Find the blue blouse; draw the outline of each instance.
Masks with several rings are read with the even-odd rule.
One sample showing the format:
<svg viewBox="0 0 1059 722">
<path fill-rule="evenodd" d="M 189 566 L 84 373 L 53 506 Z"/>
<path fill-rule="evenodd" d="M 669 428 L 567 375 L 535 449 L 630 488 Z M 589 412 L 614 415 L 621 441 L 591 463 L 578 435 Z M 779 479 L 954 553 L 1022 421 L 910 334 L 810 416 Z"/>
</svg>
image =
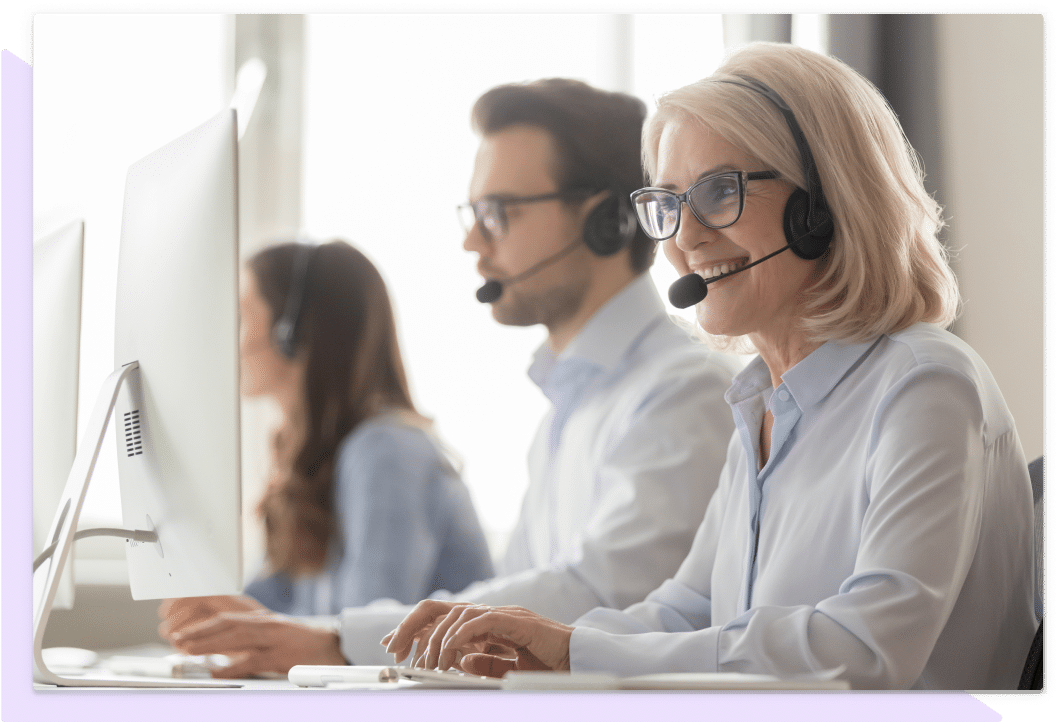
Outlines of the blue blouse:
<svg viewBox="0 0 1059 722">
<path fill-rule="evenodd" d="M 747 672 L 783 676 L 818 673 L 838 668 L 855 689 L 1014 689 L 1036 627 L 1033 603 L 1032 499 L 1027 467 L 1011 415 L 990 372 L 974 351 L 956 337 L 932 326 L 921 324 L 863 344 L 826 343 L 785 373 L 774 390 L 767 366 L 758 358 L 737 376 L 726 396 L 737 422 L 726 464 L 691 551 L 674 578 L 625 611 L 597 609 L 577 621 L 570 648 L 571 669 L 636 674 L 659 672 Z M 760 468 L 759 431 L 766 408 L 774 413 L 769 460 Z"/>
<path fill-rule="evenodd" d="M 360 606 L 381 598 L 391 598 L 403 603 L 415 603 L 439 589 L 459 589 L 494 574 L 489 551 L 467 489 L 430 436 L 422 430 L 402 423 L 393 416 L 382 415 L 361 423 L 341 443 L 336 456 L 334 479 L 334 506 L 338 528 L 325 569 L 317 576 L 293 579 L 282 572 L 252 581 L 244 592 L 275 611 L 298 616 L 337 614 L 345 607 Z"/>
</svg>

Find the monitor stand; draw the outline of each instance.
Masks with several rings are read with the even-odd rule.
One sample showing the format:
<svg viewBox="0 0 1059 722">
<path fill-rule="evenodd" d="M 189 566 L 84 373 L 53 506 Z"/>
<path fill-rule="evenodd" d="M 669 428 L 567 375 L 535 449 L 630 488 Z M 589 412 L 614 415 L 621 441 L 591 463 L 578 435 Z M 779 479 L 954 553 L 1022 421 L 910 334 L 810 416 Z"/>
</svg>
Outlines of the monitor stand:
<svg viewBox="0 0 1059 722">
<path fill-rule="evenodd" d="M 47 538 L 56 544 L 54 552 L 33 574 L 34 625 L 33 650 L 33 679 L 35 683 L 63 686 L 87 687 L 241 687 L 240 683 L 215 680 L 176 679 L 81 675 L 64 676 L 51 671 L 44 661 L 42 651 L 44 633 L 61 579 L 63 569 L 69 559 L 75 533 L 87 490 L 121 386 L 133 373 L 139 373 L 139 363 L 134 361 L 114 371 L 104 382 L 92 411 L 84 437 L 78 449 Z"/>
</svg>

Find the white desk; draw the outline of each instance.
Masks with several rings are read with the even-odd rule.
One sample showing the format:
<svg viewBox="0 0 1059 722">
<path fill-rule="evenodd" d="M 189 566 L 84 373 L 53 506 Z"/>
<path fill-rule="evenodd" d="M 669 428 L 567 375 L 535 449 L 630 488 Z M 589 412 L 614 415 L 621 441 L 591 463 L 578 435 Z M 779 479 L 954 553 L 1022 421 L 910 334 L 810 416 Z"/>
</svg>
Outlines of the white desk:
<svg viewBox="0 0 1059 722">
<path fill-rule="evenodd" d="M 405 677 L 414 675 L 403 668 L 299 665 L 292 670 L 291 677 L 299 683 L 293 683 L 286 678 L 222 680 L 170 677 L 158 669 L 170 669 L 172 664 L 160 664 L 173 650 L 160 644 L 102 653 L 94 664 L 83 669 L 83 676 L 92 679 L 91 686 L 34 684 L 36 690 L 133 689 L 140 691 L 304 691 L 308 692 L 337 691 L 383 692 L 452 691 L 526 692 L 531 691 L 683 691 L 841 691 L 850 689 L 848 683 L 837 679 L 840 668 L 825 674 L 784 679 L 763 675 L 724 673 L 705 674 L 685 673 L 647 675 L 621 678 L 615 675 L 591 673 L 525 672 L 510 673 L 502 680 L 488 680 L 500 687 L 491 689 L 482 687 L 482 678 L 421 671 L 411 680 Z M 66 678 L 77 679 L 78 670 L 56 670 Z M 114 685 L 105 684 L 108 679 L 114 679 Z"/>
</svg>

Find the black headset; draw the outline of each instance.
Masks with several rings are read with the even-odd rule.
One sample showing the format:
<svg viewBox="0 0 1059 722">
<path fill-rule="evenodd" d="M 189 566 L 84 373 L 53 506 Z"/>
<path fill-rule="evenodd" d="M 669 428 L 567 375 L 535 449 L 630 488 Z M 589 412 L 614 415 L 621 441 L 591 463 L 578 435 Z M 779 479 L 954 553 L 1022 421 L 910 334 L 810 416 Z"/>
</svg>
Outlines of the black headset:
<svg viewBox="0 0 1059 722">
<path fill-rule="evenodd" d="M 783 221 L 785 237 L 793 252 L 799 257 L 806 260 L 814 260 L 823 256 L 828 250 L 834 234 L 833 217 L 826 201 L 818 171 L 807 140 L 796 120 L 793 111 L 777 93 L 764 83 L 752 77 L 737 75 L 743 82 L 728 80 L 718 81 L 748 88 L 763 95 L 775 105 L 784 117 L 798 148 L 804 175 L 808 189 L 796 188 L 790 196 L 785 207 Z"/>
<path fill-rule="evenodd" d="M 290 285 L 283 314 L 274 325 L 272 335 L 278 349 L 286 358 L 293 359 L 296 351 L 296 339 L 301 309 L 304 299 L 309 267 L 317 246 L 298 242 L 295 246 Z"/>
<path fill-rule="evenodd" d="M 629 201 L 622 202 L 623 195 L 610 189 L 609 195 L 596 205 L 585 219 L 583 234 L 584 242 L 594 255 L 605 257 L 616 254 L 631 242 L 639 228 L 637 219 Z"/>
</svg>

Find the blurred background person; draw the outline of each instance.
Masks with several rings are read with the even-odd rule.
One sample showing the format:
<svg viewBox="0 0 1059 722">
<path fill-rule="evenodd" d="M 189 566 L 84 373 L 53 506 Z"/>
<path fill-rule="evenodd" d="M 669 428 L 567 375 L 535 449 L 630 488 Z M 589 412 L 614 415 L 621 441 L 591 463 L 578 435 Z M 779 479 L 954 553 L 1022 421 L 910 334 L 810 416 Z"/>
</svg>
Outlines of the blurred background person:
<svg viewBox="0 0 1059 722">
<path fill-rule="evenodd" d="M 263 249 L 247 262 L 241 296 L 241 393 L 247 397 L 267 396 L 275 400 L 283 416 L 272 437 L 269 481 L 257 508 L 264 525 L 267 555 L 260 575 L 246 586 L 244 597 L 191 598 L 162 604 L 163 626 L 205 617 L 219 609 L 258 612 L 269 610 L 297 616 L 330 614 L 383 597 L 411 603 L 440 588 L 461 588 L 493 574 L 490 554 L 467 490 L 427 419 L 414 408 L 399 349 L 394 317 L 383 279 L 370 261 L 356 248 L 340 240 L 316 246 L 291 242 Z"/>
</svg>

